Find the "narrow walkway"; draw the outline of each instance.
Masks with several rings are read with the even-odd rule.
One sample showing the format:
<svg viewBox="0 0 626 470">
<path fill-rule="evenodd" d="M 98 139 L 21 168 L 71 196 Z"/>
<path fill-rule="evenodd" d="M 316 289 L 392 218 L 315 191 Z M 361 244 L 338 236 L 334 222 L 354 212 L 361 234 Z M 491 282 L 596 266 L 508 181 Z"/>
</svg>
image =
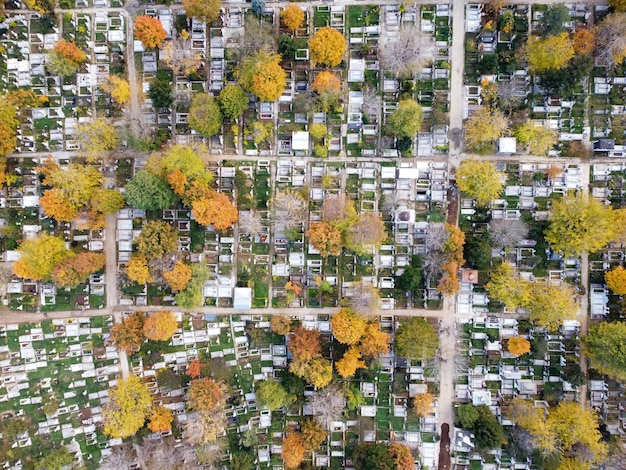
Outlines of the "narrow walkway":
<svg viewBox="0 0 626 470">
<path fill-rule="evenodd" d="M 580 310 L 578 319 L 580 323 L 580 336 L 585 336 L 588 330 L 589 312 L 588 306 L 589 292 L 589 261 L 588 252 L 581 253 L 581 285 L 585 290 L 585 294 L 581 296 Z M 590 172 L 590 166 L 588 162 L 581 165 L 581 187 L 583 194 L 589 196 Z M 585 382 L 580 388 L 579 400 L 582 407 L 586 409 L 587 405 L 588 386 Z M 580 354 L 580 367 L 584 376 L 587 377 L 588 371 L 588 361 L 585 354 Z"/>
<path fill-rule="evenodd" d="M 452 44 L 450 57 L 451 61 L 451 68 L 449 125 L 451 142 L 450 149 L 450 157 L 457 158 L 461 152 L 461 146 L 455 146 L 455 140 L 460 138 L 463 125 L 464 91 L 464 63 L 465 15 L 465 0 L 453 0 L 452 9 Z"/>
</svg>

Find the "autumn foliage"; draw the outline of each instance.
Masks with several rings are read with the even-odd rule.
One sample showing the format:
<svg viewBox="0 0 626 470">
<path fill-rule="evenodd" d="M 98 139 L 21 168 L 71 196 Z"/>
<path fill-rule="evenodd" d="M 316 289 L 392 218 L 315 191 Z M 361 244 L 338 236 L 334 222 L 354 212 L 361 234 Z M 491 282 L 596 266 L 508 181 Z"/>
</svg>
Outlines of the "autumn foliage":
<svg viewBox="0 0 626 470">
<path fill-rule="evenodd" d="M 291 321 L 288 317 L 281 315 L 273 315 L 270 321 L 270 327 L 273 332 L 280 335 L 285 335 L 289 334 L 291 325 Z"/>
<path fill-rule="evenodd" d="M 158 341 L 165 341 L 169 340 L 178 328 L 178 323 L 174 314 L 170 311 L 160 311 L 149 316 L 144 323 L 144 334 L 149 340 Z"/>
<path fill-rule="evenodd" d="M 414 412 L 419 416 L 424 417 L 433 412 L 433 396 L 429 393 L 422 393 L 420 394 L 416 394 L 413 398 Z"/>
<path fill-rule="evenodd" d="M 391 458 L 394 462 L 396 470 L 416 470 L 415 460 L 409 448 L 403 445 L 396 443 L 391 443 L 389 446 L 388 453 Z"/>
<path fill-rule="evenodd" d="M 165 433 L 171 431 L 171 425 L 173 418 L 171 410 L 162 406 L 158 406 L 153 408 L 151 413 L 150 420 L 148 427 L 151 431 L 155 433 L 160 432 Z"/>
<path fill-rule="evenodd" d="M 381 354 L 386 354 L 389 350 L 390 335 L 387 333 L 380 331 L 380 326 L 378 322 L 374 322 L 372 323 L 368 323 L 365 328 L 364 333 L 358 345 L 359 350 L 363 356 L 368 356 L 372 357 Z"/>
<path fill-rule="evenodd" d="M 304 11 L 299 6 L 294 3 L 289 3 L 285 8 L 280 14 L 280 17 L 286 27 L 292 31 L 299 29 L 303 24 L 305 16 Z"/>
<path fill-rule="evenodd" d="M 351 310 L 345 308 L 340 310 L 340 312 L 332 316 L 330 320 L 333 334 L 340 343 L 351 345 L 356 344 L 360 340 L 364 333 L 366 328 L 366 323 L 364 319 Z"/>
<path fill-rule="evenodd" d="M 301 436 L 303 444 L 307 450 L 318 450 L 327 437 L 327 433 L 316 419 L 309 418 L 301 422 Z"/>
<path fill-rule="evenodd" d="M 261 51 L 250 57 L 242 63 L 238 73 L 238 80 L 243 89 L 252 93 L 258 97 L 260 101 L 275 101 L 280 97 L 286 86 L 286 74 L 280 65 L 281 56 Z"/>
<path fill-rule="evenodd" d="M 145 255 L 136 253 L 131 256 L 126 266 L 125 271 L 129 279 L 133 282 L 140 284 L 144 284 L 154 281 L 150 273 L 149 268 L 147 263 L 147 259 Z"/>
<path fill-rule="evenodd" d="M 190 280 L 192 276 L 192 272 L 190 267 L 181 261 L 177 261 L 171 271 L 166 271 L 162 274 L 165 280 L 172 290 L 172 291 L 177 292 L 185 289 Z"/>
<path fill-rule="evenodd" d="M 112 99 L 117 103 L 122 105 L 126 103 L 130 100 L 130 95 L 131 95 L 129 82 L 123 78 L 116 75 L 109 75 L 106 80 L 101 86 L 104 91 L 110 94 Z"/>
<path fill-rule="evenodd" d="M 223 193 L 216 193 L 212 196 L 200 198 L 192 202 L 192 213 L 197 222 L 205 226 L 212 225 L 217 231 L 224 231 L 231 227 L 238 219 L 238 212 L 236 208 L 231 202 L 227 195 Z"/>
<path fill-rule="evenodd" d="M 132 375 L 127 379 L 118 381 L 117 386 L 110 390 L 109 395 L 110 400 L 102 408 L 102 418 L 104 426 L 104 432 L 114 438 L 126 438 L 136 433 L 144 424 L 146 419 L 150 414 L 152 400 L 148 388 L 137 376 Z"/>
<path fill-rule="evenodd" d="M 609 288 L 616 294 L 621 296 L 626 295 L 626 270 L 622 266 L 618 266 L 612 270 L 605 273 L 605 280 Z"/>
<path fill-rule="evenodd" d="M 314 66 L 319 64 L 333 67 L 340 64 L 346 50 L 346 39 L 338 30 L 328 26 L 319 29 L 309 43 L 309 48 L 311 55 L 311 59 Z"/>
<path fill-rule="evenodd" d="M 210 378 L 200 378 L 192 381 L 189 390 L 189 404 L 194 409 L 205 412 L 210 412 L 219 406 L 224 397 L 224 387 Z"/>
<path fill-rule="evenodd" d="M 366 367 L 365 362 L 361 360 L 361 354 L 356 347 L 350 347 L 343 356 L 342 358 L 335 363 L 335 367 L 340 376 L 346 378 L 351 377 L 355 374 L 357 369 Z"/>
<path fill-rule="evenodd" d="M 71 207 L 63 197 L 58 189 L 52 188 L 54 189 L 45 190 L 43 195 L 40 199 L 40 204 L 46 215 L 62 222 L 70 222 L 77 216 L 78 212 L 75 208 Z"/>
<path fill-rule="evenodd" d="M 341 83 L 338 77 L 333 73 L 329 71 L 321 71 L 316 77 L 312 84 L 313 90 L 319 94 L 328 93 L 338 94 L 341 90 Z"/>
<path fill-rule="evenodd" d="M 284 440 L 282 444 L 282 456 L 286 468 L 290 469 L 294 469 L 298 467 L 304 459 L 305 449 L 302 439 L 299 433 L 290 433 Z"/>
<path fill-rule="evenodd" d="M 46 281 L 50 280 L 51 274 L 57 264 L 72 256 L 72 253 L 66 248 L 65 243 L 62 239 L 44 233 L 34 238 L 26 240 L 19 246 L 17 251 L 20 253 L 20 259 L 14 262 L 13 267 L 14 274 L 20 277 L 36 280 L 41 280 Z"/>
<path fill-rule="evenodd" d="M 158 18 L 147 16 L 140 16 L 135 20 L 134 31 L 135 37 L 142 42 L 143 46 L 147 49 L 151 49 L 160 47 L 166 39 L 166 33 L 161 22 Z"/>
<path fill-rule="evenodd" d="M 312 330 L 299 326 L 292 332 L 290 337 L 289 348 L 295 360 L 304 362 L 309 361 L 321 353 L 321 340 L 320 333 L 316 330 Z"/>
<path fill-rule="evenodd" d="M 315 249 L 319 251 L 322 257 L 326 257 L 330 255 L 339 256 L 342 248 L 342 232 L 333 226 L 326 222 L 322 221 L 323 222 L 312 222 L 307 233 L 311 243 Z"/>
<path fill-rule="evenodd" d="M 73 65 L 77 66 L 86 60 L 87 57 L 85 52 L 78 47 L 72 42 L 62 39 L 57 42 L 53 50 L 60 55 L 64 60 Z"/>
<path fill-rule="evenodd" d="M 201 375 L 202 365 L 197 359 L 193 359 L 195 360 L 190 361 L 186 368 L 185 372 L 189 377 L 193 378 L 197 378 Z"/>
<path fill-rule="evenodd" d="M 522 337 L 516 336 L 508 339 L 507 348 L 510 353 L 515 356 L 520 356 L 530 352 L 531 348 L 530 342 L 526 339 Z"/>
<path fill-rule="evenodd" d="M 110 331 L 111 338 L 114 342 L 117 348 L 128 353 L 130 353 L 138 351 L 145 340 L 143 330 L 145 318 L 142 312 L 136 312 L 123 319 L 121 323 L 114 324 Z"/>
<path fill-rule="evenodd" d="M 51 275 L 53 283 L 58 287 L 69 288 L 74 288 L 87 280 L 90 275 L 104 268 L 105 262 L 105 258 L 104 254 L 91 252 L 85 252 L 66 259 L 57 264 L 53 270 Z"/>
</svg>

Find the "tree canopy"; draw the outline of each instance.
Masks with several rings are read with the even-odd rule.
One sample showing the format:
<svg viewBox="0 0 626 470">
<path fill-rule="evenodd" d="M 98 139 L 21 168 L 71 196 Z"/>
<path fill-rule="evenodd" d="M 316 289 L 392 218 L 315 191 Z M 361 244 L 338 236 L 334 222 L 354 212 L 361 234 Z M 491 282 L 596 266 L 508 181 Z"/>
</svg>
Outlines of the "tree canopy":
<svg viewBox="0 0 626 470">
<path fill-rule="evenodd" d="M 603 204 L 598 201 L 579 192 L 575 195 L 568 195 L 553 202 L 550 212 L 550 224 L 545 233 L 545 237 L 554 250 L 561 251 L 568 255 L 577 255 L 585 251 L 594 252 L 602 248 L 614 238 L 618 229 L 615 218 L 616 214 L 610 207 Z"/>
<path fill-rule="evenodd" d="M 293 3 L 289 3 L 280 13 L 280 17 L 282 21 L 289 30 L 294 31 L 302 27 L 305 18 L 305 14 L 302 8 L 300 8 L 297 4 Z"/>
<path fill-rule="evenodd" d="M 477 204 L 481 206 L 485 206 L 495 199 L 499 197 L 503 190 L 504 174 L 496 169 L 496 165 L 491 162 L 472 159 L 462 161 L 456 172 L 456 180 L 460 190 L 476 200 Z"/>
<path fill-rule="evenodd" d="M 420 130 L 423 116 L 423 111 L 420 104 L 411 99 L 404 99 L 399 101 L 397 109 L 387 118 L 387 125 L 390 131 L 399 138 L 414 138 Z"/>
<path fill-rule="evenodd" d="M 309 361 L 319 354 L 321 353 L 321 340 L 320 333 L 316 330 L 307 329 L 303 327 L 299 326 L 291 333 L 290 337 L 289 348 L 295 360 L 304 362 Z"/>
<path fill-rule="evenodd" d="M 605 281 L 608 287 L 616 294 L 621 296 L 626 295 L 626 270 L 622 266 L 618 266 L 612 270 L 605 273 Z"/>
<path fill-rule="evenodd" d="M 110 331 L 111 338 L 114 342 L 117 348 L 128 353 L 132 353 L 138 351 L 145 340 L 143 331 L 143 327 L 145 318 L 143 313 L 139 312 L 135 312 L 127 317 L 123 318 L 121 323 L 114 324 Z"/>
<path fill-rule="evenodd" d="M 590 328 L 588 335 L 584 340 L 585 352 L 591 360 L 591 367 L 602 373 L 618 379 L 623 382 L 626 382 L 626 323 L 622 322 L 602 322 Z"/>
<path fill-rule="evenodd" d="M 574 48 L 572 40 L 567 32 L 552 35 L 542 39 L 535 36 L 531 36 L 524 47 L 522 54 L 527 60 L 529 70 L 533 73 L 542 73 L 551 70 L 558 70 L 567 66 L 570 61 L 574 56 Z"/>
<path fill-rule="evenodd" d="M 309 42 L 309 48 L 311 60 L 314 66 L 321 64 L 332 67 L 339 65 L 341 63 L 347 47 L 345 37 L 336 29 L 326 25 L 318 30 Z"/>
<path fill-rule="evenodd" d="M 132 375 L 127 379 L 120 379 L 116 387 L 110 390 L 109 395 L 109 402 L 103 405 L 102 410 L 102 417 L 104 425 L 104 432 L 114 438 L 126 438 L 136 433 L 144 424 L 150 413 L 152 402 L 149 390 L 139 377 Z"/>
<path fill-rule="evenodd" d="M 53 282 L 57 287 L 66 288 L 74 288 L 88 279 L 90 275 L 103 269 L 105 265 L 105 255 L 101 253 L 89 252 L 84 252 L 64 259 L 56 264 L 51 274 L 51 278 Z"/>
<path fill-rule="evenodd" d="M 146 256 L 148 260 L 156 259 L 174 253 L 178 247 L 178 234 L 171 225 L 164 221 L 153 220 L 146 222 L 139 235 L 135 240 L 138 252 Z"/>
<path fill-rule="evenodd" d="M 530 342 L 525 338 L 517 336 L 509 338 L 507 344 L 507 348 L 510 353 L 515 356 L 520 356 L 530 352 L 531 348 Z"/>
<path fill-rule="evenodd" d="M 341 343 L 350 345 L 357 344 L 365 332 L 366 324 L 364 318 L 358 315 L 350 309 L 342 308 L 339 312 L 333 315 L 330 320 L 331 324 L 332 332 L 336 339 Z"/>
<path fill-rule="evenodd" d="M 367 367 L 364 361 L 361 360 L 362 356 L 357 347 L 350 347 L 344 354 L 341 359 L 335 362 L 335 367 L 337 371 L 340 376 L 346 378 L 354 376 L 354 375 L 358 369 Z"/>
<path fill-rule="evenodd" d="M 210 95 L 206 93 L 197 93 L 192 100 L 189 112 L 188 122 L 190 127 L 205 137 L 211 137 L 221 132 L 223 120 L 220 108 L 214 98 Z"/>
<path fill-rule="evenodd" d="M 280 65 L 281 56 L 263 51 L 259 51 L 244 60 L 241 64 L 237 74 L 239 82 L 243 89 L 252 93 L 258 97 L 260 101 L 272 102 L 278 99 L 284 91 L 286 84 L 286 74 Z"/>
<path fill-rule="evenodd" d="M 220 0 L 183 0 L 183 6 L 188 17 L 195 17 L 203 20 L 208 24 L 209 24 L 219 17 L 221 2 Z"/>
<path fill-rule="evenodd" d="M 167 35 L 160 20 L 156 17 L 144 16 L 140 16 L 136 18 L 134 26 L 134 33 L 136 38 L 141 41 L 142 45 L 147 49 L 153 49 L 161 47 L 166 38 Z"/>
<path fill-rule="evenodd" d="M 174 314 L 170 311 L 161 311 L 150 315 L 145 319 L 143 330 L 147 339 L 155 341 L 168 341 L 178 329 L 178 323 Z"/>
<path fill-rule="evenodd" d="M 305 448 L 300 433 L 290 433 L 284 438 L 282 445 L 282 456 L 286 469 L 294 469 L 299 467 L 300 463 L 304 460 L 305 452 Z"/>
<path fill-rule="evenodd" d="M 72 253 L 66 248 L 65 243 L 63 239 L 44 233 L 40 233 L 37 237 L 25 240 L 19 246 L 17 250 L 21 258 L 13 263 L 13 272 L 17 276 L 34 280 L 49 281 L 55 267 L 61 262 L 71 257 Z"/>
<path fill-rule="evenodd" d="M 622 12 L 617 12 L 604 17 L 602 21 L 598 23 L 595 29 L 596 44 L 595 53 L 600 63 L 612 68 L 622 63 L 626 57 L 626 13 Z"/>
<path fill-rule="evenodd" d="M 73 75 L 77 71 L 81 64 L 85 61 L 87 57 L 86 53 L 72 42 L 62 39 L 56 43 L 54 49 L 50 52 L 46 66 L 51 73 L 56 75 L 67 76 Z"/>
<path fill-rule="evenodd" d="M 284 407 L 292 403 L 292 397 L 279 382 L 271 380 L 263 380 L 256 384 L 255 389 L 256 397 L 260 404 L 266 406 L 271 411 Z"/>
<path fill-rule="evenodd" d="M 422 31 L 416 24 L 409 26 L 402 26 L 400 31 L 394 39 L 379 43 L 379 51 L 383 68 L 387 71 L 395 75 L 402 77 L 409 77 L 418 73 L 422 67 L 432 60 L 436 53 L 435 40 L 431 32 Z"/>
<path fill-rule="evenodd" d="M 537 126 L 531 122 L 527 122 L 516 128 L 513 133 L 514 135 L 521 144 L 528 146 L 531 154 L 545 156 L 556 144 L 558 140 L 558 132 L 545 126 Z"/>
<path fill-rule="evenodd" d="M 417 360 L 426 361 L 430 359 L 435 355 L 439 345 L 439 341 L 437 333 L 433 325 L 423 318 L 419 317 L 413 317 L 408 320 L 401 323 L 395 338 L 395 346 L 399 355 L 409 360 Z"/>
<path fill-rule="evenodd" d="M 342 240 L 342 232 L 335 227 L 324 221 L 320 222 L 312 222 L 306 234 L 309 238 L 311 243 L 315 249 L 319 251 L 321 256 L 325 258 L 330 255 L 339 256 L 343 245 Z"/>
<path fill-rule="evenodd" d="M 117 103 L 121 105 L 127 103 L 130 99 L 131 93 L 130 89 L 130 85 L 128 81 L 121 77 L 116 75 L 109 75 L 106 80 L 101 86 L 105 92 L 110 94 L 112 99 Z"/>
<path fill-rule="evenodd" d="M 177 198 L 166 182 L 148 171 L 142 170 L 137 173 L 125 187 L 125 191 L 124 195 L 128 204 L 133 207 L 148 210 L 161 210 L 169 207 L 176 202 Z"/>
<path fill-rule="evenodd" d="M 246 92 L 239 85 L 229 84 L 223 88 L 218 97 L 218 102 L 225 117 L 232 120 L 239 118 L 245 109 L 247 109 L 249 102 L 249 98 Z"/>
<path fill-rule="evenodd" d="M 508 127 L 507 121 L 503 113 L 498 109 L 487 107 L 483 107 L 475 112 L 465 123 L 465 142 L 468 148 L 474 150 L 483 151 L 485 146 L 491 144 L 504 135 Z"/>
</svg>

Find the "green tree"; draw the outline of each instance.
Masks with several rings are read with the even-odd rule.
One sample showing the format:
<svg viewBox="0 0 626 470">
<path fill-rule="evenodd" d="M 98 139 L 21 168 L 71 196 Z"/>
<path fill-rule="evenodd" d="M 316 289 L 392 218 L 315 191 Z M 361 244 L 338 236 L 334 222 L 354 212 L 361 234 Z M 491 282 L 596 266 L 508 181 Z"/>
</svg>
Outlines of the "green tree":
<svg viewBox="0 0 626 470">
<path fill-rule="evenodd" d="M 398 354 L 406 359 L 426 361 L 434 357 L 438 347 L 438 336 L 434 326 L 425 319 L 420 317 L 413 317 L 406 321 L 402 322 L 395 337 L 395 344 Z"/>
<path fill-rule="evenodd" d="M 48 451 L 44 457 L 35 464 L 35 470 L 60 470 L 73 462 L 74 458 L 65 446 L 59 448 L 52 451 Z"/>
<path fill-rule="evenodd" d="M 150 172 L 144 170 L 137 173 L 125 187 L 125 198 L 129 206 L 152 211 L 166 209 L 176 202 L 177 198 L 170 188 L 170 186 L 164 181 Z"/>
<path fill-rule="evenodd" d="M 477 236 L 472 234 L 472 235 L 467 236 L 464 246 L 464 257 L 466 261 L 466 265 L 474 269 L 483 271 L 490 269 L 492 257 L 491 254 L 491 245 L 485 236 Z"/>
<path fill-rule="evenodd" d="M 23 241 L 17 250 L 21 258 L 13 263 L 13 273 L 20 277 L 36 280 L 49 281 L 53 270 L 57 264 L 72 256 L 72 254 L 66 247 L 63 239 L 43 233 L 36 237 Z"/>
<path fill-rule="evenodd" d="M 555 251 L 564 251 L 567 255 L 577 255 L 585 251 L 594 252 L 602 248 L 614 238 L 618 229 L 615 212 L 609 207 L 580 192 L 576 195 L 569 195 L 563 198 L 554 200 L 550 213 L 550 224 L 545 233 L 545 237 Z"/>
<path fill-rule="evenodd" d="M 223 121 L 222 115 L 219 106 L 213 97 L 206 93 L 197 93 L 192 100 L 188 118 L 189 127 L 206 137 L 211 137 L 220 133 Z"/>
<path fill-rule="evenodd" d="M 476 200 L 477 204 L 481 206 L 485 206 L 493 200 L 499 197 L 503 189 L 504 174 L 498 171 L 495 165 L 491 162 L 472 159 L 470 160 L 464 160 L 459 166 L 456 173 L 456 181 L 461 191 L 467 193 L 467 195 Z"/>
<path fill-rule="evenodd" d="M 105 214 L 114 214 L 124 207 L 124 198 L 119 191 L 112 189 L 104 189 L 95 193 L 91 201 L 91 208 Z"/>
<path fill-rule="evenodd" d="M 157 259 L 175 252 L 178 247 L 178 235 L 171 225 L 163 221 L 148 221 L 143 227 L 140 234 L 135 240 L 138 252 L 146 256 L 148 260 Z"/>
<path fill-rule="evenodd" d="M 473 430 L 477 447 L 484 450 L 494 449 L 498 449 L 502 444 L 504 437 L 503 429 L 497 419 L 487 405 L 480 405 L 477 407 L 478 417 L 474 423 Z"/>
<path fill-rule="evenodd" d="M 423 111 L 421 105 L 410 98 L 399 101 L 397 109 L 387 118 L 387 125 L 390 131 L 399 138 L 405 137 L 414 138 L 420 130 L 423 116 Z"/>
<path fill-rule="evenodd" d="M 403 273 L 395 278 L 395 287 L 403 291 L 416 292 L 422 285 L 422 279 L 421 258 L 418 256 L 413 256 L 411 264 L 405 267 Z"/>
<path fill-rule="evenodd" d="M 462 428 L 467 429 L 473 429 L 475 422 L 479 419 L 479 414 L 478 410 L 474 405 L 470 404 L 464 404 L 458 405 L 455 409 L 455 420 Z"/>
<path fill-rule="evenodd" d="M 159 177 L 163 180 L 171 181 L 170 178 L 175 172 L 180 172 L 184 178 L 187 184 L 193 183 L 196 189 L 204 190 L 208 188 L 213 179 L 213 175 L 207 169 L 203 159 L 196 153 L 192 147 L 185 145 L 176 145 L 164 152 L 153 153 L 146 163 L 146 169 Z M 203 196 L 205 191 L 200 191 Z"/>
<path fill-rule="evenodd" d="M 626 382 L 626 323 L 622 322 L 611 322 L 613 323 L 602 322 L 590 328 L 588 336 L 584 340 L 585 352 L 591 360 L 591 367 L 602 373 L 618 379 L 623 382 Z"/>
<path fill-rule="evenodd" d="M 211 274 L 209 268 L 201 263 L 193 263 L 191 268 L 192 270 L 192 276 L 185 289 L 181 291 L 176 295 L 175 299 L 178 306 L 186 310 L 192 310 L 200 307 L 204 304 L 203 287 L 205 282 L 210 278 Z"/>
<path fill-rule="evenodd" d="M 156 78 L 149 84 L 148 96 L 151 100 L 152 104 L 155 109 L 167 109 L 171 107 L 173 102 L 173 88 L 172 83 L 165 73 L 162 72 L 157 74 Z"/>
<path fill-rule="evenodd" d="M 263 380 L 265 381 L 258 382 L 256 386 L 256 395 L 257 399 L 261 405 L 265 405 L 271 411 L 281 408 L 292 403 L 292 397 L 284 388 L 281 384 L 272 380 Z"/>
<path fill-rule="evenodd" d="M 561 34 L 564 30 L 564 23 L 567 23 L 571 20 L 568 7 L 562 3 L 561 4 L 551 5 L 544 11 L 540 20 L 538 21 L 537 30 L 542 32 L 542 36 L 546 37 Z"/>
<path fill-rule="evenodd" d="M 535 36 L 530 37 L 521 52 L 522 57 L 526 58 L 529 70 L 533 73 L 540 74 L 550 70 L 557 70 L 566 67 L 575 54 L 572 40 L 567 32 L 558 34 L 541 39 Z"/>
<path fill-rule="evenodd" d="M 382 470 L 397 470 L 396 464 L 389 453 L 389 445 L 382 443 L 361 443 L 354 448 L 353 461 L 353 465 L 356 470 L 369 470 L 373 469 Z"/>
<path fill-rule="evenodd" d="M 221 91 L 218 97 L 218 102 L 225 117 L 232 120 L 238 119 L 247 108 L 249 103 L 249 99 L 247 94 L 239 85 L 229 84 Z"/>
</svg>

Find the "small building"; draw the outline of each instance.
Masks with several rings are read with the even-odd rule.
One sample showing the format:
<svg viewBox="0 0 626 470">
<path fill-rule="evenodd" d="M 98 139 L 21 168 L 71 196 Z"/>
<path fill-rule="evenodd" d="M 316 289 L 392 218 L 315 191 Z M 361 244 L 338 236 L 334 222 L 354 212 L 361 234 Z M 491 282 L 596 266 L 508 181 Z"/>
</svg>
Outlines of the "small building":
<svg viewBox="0 0 626 470">
<path fill-rule="evenodd" d="M 292 132 L 292 150 L 300 150 L 309 151 L 309 132 L 305 131 Z"/>
<path fill-rule="evenodd" d="M 252 289 L 248 288 L 236 287 L 234 290 L 234 295 L 233 308 L 239 310 L 247 310 L 251 309 L 252 305 Z"/>
<path fill-rule="evenodd" d="M 512 137 L 504 137 L 498 139 L 497 146 L 497 154 L 511 154 L 516 153 L 517 149 L 516 148 L 516 138 Z"/>
<path fill-rule="evenodd" d="M 461 272 L 461 283 L 477 284 L 478 282 L 478 272 L 477 270 L 467 269 L 462 269 Z"/>
</svg>

